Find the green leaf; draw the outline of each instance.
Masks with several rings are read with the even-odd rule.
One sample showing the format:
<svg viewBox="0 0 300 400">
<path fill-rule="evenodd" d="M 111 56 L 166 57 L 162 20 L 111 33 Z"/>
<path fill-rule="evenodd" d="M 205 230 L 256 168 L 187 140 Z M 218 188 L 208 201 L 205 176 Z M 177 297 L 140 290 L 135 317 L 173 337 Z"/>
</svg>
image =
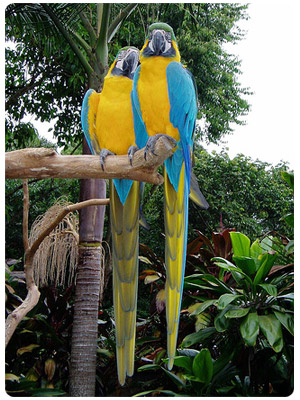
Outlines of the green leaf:
<svg viewBox="0 0 300 400">
<path fill-rule="evenodd" d="M 211 318 L 211 314 L 207 313 L 204 313 L 197 315 L 195 325 L 195 331 L 198 332 L 198 331 L 203 329 L 209 326 L 210 324 Z"/>
<path fill-rule="evenodd" d="M 184 368 L 187 372 L 192 373 L 192 358 L 185 356 L 176 356 L 174 359 L 174 365 L 178 367 Z"/>
<path fill-rule="evenodd" d="M 250 255 L 250 239 L 245 235 L 239 232 L 230 232 L 230 235 L 232 243 L 233 252 L 234 256 L 239 257 L 249 257 Z"/>
<path fill-rule="evenodd" d="M 223 386 L 225 387 L 217 388 L 216 387 L 216 392 L 217 392 L 219 396 L 224 396 L 228 395 L 228 391 L 229 392 L 236 386 Z"/>
<path fill-rule="evenodd" d="M 232 293 L 232 291 L 230 287 L 229 287 L 223 282 L 218 279 L 214 276 L 210 274 L 203 274 L 201 277 L 202 280 L 208 282 L 208 283 L 216 288 L 217 288 L 224 292 L 231 293 Z"/>
<path fill-rule="evenodd" d="M 281 171 L 281 175 L 282 177 L 285 181 L 291 188 L 293 191 L 294 189 L 294 174 L 286 172 L 287 171 Z"/>
<path fill-rule="evenodd" d="M 198 355 L 194 358 L 192 368 L 193 373 L 196 377 L 200 379 L 200 381 L 206 384 L 207 384 L 211 381 L 213 374 L 213 363 L 210 352 L 207 348 L 203 348 Z"/>
<path fill-rule="evenodd" d="M 191 374 L 184 374 L 183 377 L 186 380 L 197 382 L 199 382 L 203 383 L 202 379 Z"/>
<path fill-rule="evenodd" d="M 98 348 L 97 350 L 97 354 L 100 354 L 102 356 L 109 357 L 109 358 L 113 356 L 114 354 L 113 352 L 107 349 L 102 348 Z"/>
<path fill-rule="evenodd" d="M 140 372 L 142 371 L 153 370 L 160 369 L 161 367 L 159 365 L 155 364 L 148 364 L 143 366 L 142 366 L 138 368 L 139 373 Z"/>
<path fill-rule="evenodd" d="M 267 315 L 259 315 L 258 318 L 260 328 L 262 332 L 275 352 L 279 352 L 282 350 L 283 346 L 283 340 L 281 326 L 281 322 L 276 318 L 274 314 L 271 314 Z"/>
<path fill-rule="evenodd" d="M 230 325 L 230 321 L 225 317 L 225 315 L 232 306 L 230 304 L 215 317 L 214 322 L 215 327 L 218 332 L 223 332 L 227 330 Z"/>
<path fill-rule="evenodd" d="M 214 327 L 208 327 L 210 328 L 206 328 L 194 333 L 187 335 L 183 340 L 181 346 L 184 347 L 189 347 L 197 343 L 201 343 L 212 335 L 215 334 L 216 330 Z"/>
<path fill-rule="evenodd" d="M 190 349 L 184 348 L 186 349 L 179 349 L 177 350 L 179 355 L 187 356 L 188 357 L 193 359 L 199 352 L 199 351 L 194 349 Z"/>
<path fill-rule="evenodd" d="M 290 314 L 286 313 L 278 312 L 279 311 L 274 311 L 274 313 L 276 317 L 287 330 L 293 335 L 294 335 L 294 316 Z"/>
<path fill-rule="evenodd" d="M 277 287 L 275 285 L 269 284 L 259 284 L 258 286 L 263 288 L 270 296 L 276 297 L 277 295 Z"/>
<path fill-rule="evenodd" d="M 290 213 L 286 215 L 281 218 L 281 220 L 283 220 L 292 228 L 294 228 L 294 213 Z"/>
<path fill-rule="evenodd" d="M 232 294 L 224 294 L 219 298 L 218 303 L 218 310 L 222 310 L 225 309 L 226 306 L 231 303 L 238 298 L 243 297 L 242 295 Z"/>
<path fill-rule="evenodd" d="M 289 255 L 291 254 L 294 253 L 294 240 L 290 240 L 288 244 L 285 246 L 285 250 L 288 256 Z"/>
<path fill-rule="evenodd" d="M 216 263 L 217 265 L 222 264 L 224 269 L 225 268 L 227 267 L 230 268 L 236 268 L 236 266 L 232 263 L 226 259 L 219 257 L 215 257 L 211 259 L 211 261 Z"/>
<path fill-rule="evenodd" d="M 181 380 L 177 375 L 170 371 L 162 367 L 161 368 L 170 378 L 179 388 L 184 387 L 185 385 L 184 381 Z"/>
<path fill-rule="evenodd" d="M 252 244 L 250 248 L 250 257 L 254 258 L 258 258 L 262 253 L 263 252 L 262 248 L 259 243 L 259 241 L 257 238 Z"/>
<path fill-rule="evenodd" d="M 32 397 L 47 397 L 56 396 L 54 397 L 61 396 L 65 396 L 66 394 L 67 393 L 62 390 L 56 389 L 41 388 L 37 388 L 39 389 L 30 390 Z"/>
<path fill-rule="evenodd" d="M 155 389 L 154 390 L 150 390 L 139 393 L 132 396 L 133 397 L 139 397 L 143 396 L 143 397 L 149 394 L 154 393 L 159 393 L 164 394 L 168 396 L 177 397 L 186 397 L 186 395 L 181 395 L 169 390 L 165 390 Z"/>
<path fill-rule="evenodd" d="M 252 281 L 248 275 L 244 273 L 241 269 L 235 266 L 235 265 L 224 259 L 220 258 L 216 257 L 218 258 L 213 258 L 212 261 L 214 261 L 217 266 L 231 272 L 232 276 L 236 282 L 240 287 L 245 287 L 248 291 L 247 287 L 247 284 L 251 286 L 252 286 Z"/>
<path fill-rule="evenodd" d="M 241 335 L 246 345 L 252 347 L 250 346 L 255 346 L 257 337 L 259 332 L 259 327 L 258 316 L 256 312 L 252 312 L 254 313 L 249 313 L 246 317 L 241 323 L 240 328 Z"/>
<path fill-rule="evenodd" d="M 153 342 L 158 341 L 161 339 L 155 336 L 145 336 L 140 338 L 139 337 L 136 341 L 136 344 L 141 345 L 143 345 L 145 343 L 149 343 Z"/>
<path fill-rule="evenodd" d="M 273 240 L 274 240 L 272 236 L 267 236 L 260 242 L 261 248 L 262 246 L 263 253 L 270 251 L 272 251 L 273 247 Z"/>
<path fill-rule="evenodd" d="M 277 305 L 271 305 L 270 308 L 272 308 L 274 310 L 285 314 L 286 313 L 294 314 L 294 312 L 295 311 L 286 309 L 283 307 L 281 307 Z M 278 298 L 280 297 L 282 296 L 278 296 Z"/>
<path fill-rule="evenodd" d="M 200 314 L 204 311 L 209 307 L 217 303 L 217 300 L 215 299 L 211 299 L 202 303 L 198 303 L 197 308 L 196 308 L 192 311 L 191 315 L 196 315 Z"/>
<path fill-rule="evenodd" d="M 249 276 L 252 276 L 256 271 L 256 265 L 255 260 L 249 257 L 234 256 L 233 259 L 236 264 L 243 272 Z"/>
<path fill-rule="evenodd" d="M 266 253 L 261 256 L 261 264 L 255 276 L 253 283 L 255 285 L 257 285 L 264 280 L 270 271 L 277 257 L 277 253 L 272 253 L 268 252 L 270 253 Z"/>
<path fill-rule="evenodd" d="M 230 310 L 225 313 L 225 317 L 230 319 L 235 318 L 241 318 L 248 314 L 250 310 L 250 306 L 249 308 L 234 308 Z"/>
</svg>

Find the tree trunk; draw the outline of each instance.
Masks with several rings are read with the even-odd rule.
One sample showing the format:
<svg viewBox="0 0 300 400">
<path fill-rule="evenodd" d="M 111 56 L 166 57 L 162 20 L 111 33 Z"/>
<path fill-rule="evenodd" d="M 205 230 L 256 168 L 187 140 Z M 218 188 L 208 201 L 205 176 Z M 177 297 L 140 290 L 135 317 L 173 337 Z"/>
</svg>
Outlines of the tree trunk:
<svg viewBox="0 0 300 400">
<path fill-rule="evenodd" d="M 70 367 L 70 386 L 69 390 L 72 397 L 95 397 L 95 381 L 97 345 L 98 329 L 97 329 L 99 293 L 103 265 L 101 261 L 102 253 L 101 243 L 96 245 L 88 247 L 84 246 L 79 246 L 79 256 L 77 277 L 76 284 L 76 299 L 74 307 L 74 314 L 72 336 L 71 369 Z"/>
<path fill-rule="evenodd" d="M 98 328 L 98 314 L 99 296 L 103 280 L 102 246 L 101 244 L 103 233 L 105 206 L 92 207 L 80 210 L 79 221 L 79 251 L 74 310 L 72 337 L 71 362 L 70 371 L 70 386 L 69 391 L 71 397 L 95 397 L 96 370 L 96 363 Z M 104 180 L 96 179 L 83 179 L 80 183 L 80 200 L 83 201 L 92 198 L 106 198 L 106 184 Z M 90 153 L 85 139 L 84 143 L 83 154 Z"/>
</svg>

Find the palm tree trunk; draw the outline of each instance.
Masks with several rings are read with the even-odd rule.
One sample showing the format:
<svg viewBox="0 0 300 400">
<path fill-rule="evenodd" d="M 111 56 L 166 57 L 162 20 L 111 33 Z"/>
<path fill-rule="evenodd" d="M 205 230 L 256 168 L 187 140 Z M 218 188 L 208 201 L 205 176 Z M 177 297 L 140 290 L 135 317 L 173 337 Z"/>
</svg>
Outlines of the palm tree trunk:
<svg viewBox="0 0 300 400">
<path fill-rule="evenodd" d="M 79 246 L 79 259 L 76 286 L 76 299 L 74 309 L 74 313 L 72 337 L 72 344 L 70 376 L 70 385 L 69 392 L 72 397 L 95 397 L 95 384 L 97 344 L 98 331 L 97 327 L 99 294 L 103 263 L 101 261 L 101 244 L 98 243 L 93 246 Z"/>
<path fill-rule="evenodd" d="M 70 383 L 69 392 L 71 397 L 88 397 L 95 396 L 96 368 L 97 341 L 98 333 L 98 313 L 99 297 L 103 284 L 103 271 L 104 265 L 102 261 L 102 240 L 105 210 L 105 206 L 93 206 L 80 210 L 79 251 L 74 310 L 74 314 L 72 334 L 70 376 Z M 106 185 L 104 180 L 96 179 L 83 179 L 80 184 L 80 202 L 92 198 L 106 198 Z M 89 150 L 85 141 L 83 153 L 87 154 Z"/>
</svg>

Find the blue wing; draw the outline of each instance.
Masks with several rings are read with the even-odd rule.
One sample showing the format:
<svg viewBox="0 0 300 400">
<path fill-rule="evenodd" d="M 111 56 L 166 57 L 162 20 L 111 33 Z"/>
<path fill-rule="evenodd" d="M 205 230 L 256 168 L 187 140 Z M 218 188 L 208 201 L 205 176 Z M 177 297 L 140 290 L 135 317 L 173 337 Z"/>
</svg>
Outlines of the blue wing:
<svg viewBox="0 0 300 400">
<path fill-rule="evenodd" d="M 171 109 L 170 110 L 170 122 L 179 130 L 180 138 L 183 144 L 191 146 L 193 141 L 193 132 L 194 132 L 197 115 L 197 107 L 196 88 L 193 77 L 189 71 L 183 67 L 183 65 L 174 61 L 169 64 L 166 71 L 167 75 L 167 80 L 169 100 Z"/>
<path fill-rule="evenodd" d="M 133 88 L 131 94 L 131 101 L 133 116 L 135 136 L 136 145 L 140 148 L 144 147 L 149 137 L 143 120 L 140 105 L 137 89 L 137 85 L 140 73 L 141 67 L 140 65 L 136 71 L 134 76 L 133 83 Z"/>
<path fill-rule="evenodd" d="M 189 192 L 189 188 L 191 169 L 191 162 L 190 149 L 192 148 L 193 140 L 193 136 L 197 115 L 197 110 L 196 87 L 192 75 L 181 65 L 183 64 L 174 61 L 169 64 L 166 70 L 168 91 L 170 106 L 170 111 L 169 118 L 174 127 L 178 129 L 180 137 L 178 148 L 172 158 L 166 161 L 167 172 L 174 187 L 177 191 L 180 169 L 179 167 L 184 159 L 185 162 L 186 170 L 187 186 L 188 194 Z"/>
<path fill-rule="evenodd" d="M 96 137 L 95 130 L 95 123 L 97 110 L 97 106 L 99 102 L 99 97 L 98 99 L 99 94 L 93 89 L 89 89 L 86 93 L 83 100 L 81 112 L 81 121 L 84 134 L 92 154 L 100 154 L 100 147 Z"/>
</svg>

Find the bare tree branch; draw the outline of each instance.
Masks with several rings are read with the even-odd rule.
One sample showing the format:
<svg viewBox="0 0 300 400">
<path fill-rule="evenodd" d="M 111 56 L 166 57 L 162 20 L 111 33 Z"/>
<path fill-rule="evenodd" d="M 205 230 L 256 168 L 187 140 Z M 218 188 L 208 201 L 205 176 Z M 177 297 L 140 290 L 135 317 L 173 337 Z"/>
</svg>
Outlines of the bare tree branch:
<svg viewBox="0 0 300 400">
<path fill-rule="evenodd" d="M 53 149 L 43 148 L 29 148 L 6 153 L 5 162 L 5 177 L 9 179 L 48 178 L 63 178 L 86 179 L 90 178 L 111 179 L 115 178 L 126 179 L 148 182 L 156 185 L 163 183 L 163 177 L 157 173 L 157 168 L 169 157 L 173 154 L 174 142 L 164 135 L 157 140 L 153 154 L 151 151 L 147 153 L 147 161 L 144 157 L 144 149 L 138 150 L 134 155 L 131 167 L 127 155 L 117 156 L 108 156 L 105 161 L 105 170 L 103 171 L 100 164 L 99 156 L 91 155 L 58 155 Z"/>
</svg>

